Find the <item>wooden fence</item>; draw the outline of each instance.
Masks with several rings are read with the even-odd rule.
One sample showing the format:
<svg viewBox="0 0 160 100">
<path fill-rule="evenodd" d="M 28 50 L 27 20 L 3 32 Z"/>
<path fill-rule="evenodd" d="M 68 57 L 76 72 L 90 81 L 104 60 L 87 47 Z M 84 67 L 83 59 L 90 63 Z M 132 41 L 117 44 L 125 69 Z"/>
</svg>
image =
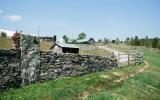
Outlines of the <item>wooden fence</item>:
<svg viewBox="0 0 160 100">
<path fill-rule="evenodd" d="M 123 54 L 119 53 L 117 58 L 118 62 L 118 65 L 123 64 L 127 64 L 128 66 L 132 64 L 136 64 L 135 65 L 139 64 L 143 62 L 143 54 L 142 50 L 132 51 L 131 50 L 127 53 L 129 54 Z"/>
</svg>

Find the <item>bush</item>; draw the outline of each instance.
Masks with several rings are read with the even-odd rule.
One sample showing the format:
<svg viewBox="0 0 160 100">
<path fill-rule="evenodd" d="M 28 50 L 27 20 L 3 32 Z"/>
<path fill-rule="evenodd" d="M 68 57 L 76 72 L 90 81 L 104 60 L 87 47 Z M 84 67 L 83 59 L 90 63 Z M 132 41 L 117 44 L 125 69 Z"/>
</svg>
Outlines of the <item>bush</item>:
<svg viewBox="0 0 160 100">
<path fill-rule="evenodd" d="M 15 35 L 12 36 L 12 41 L 13 39 L 15 49 L 19 49 L 20 47 L 20 33 L 17 32 L 13 34 Z"/>
<path fill-rule="evenodd" d="M 5 32 L 1 32 L 1 37 L 7 37 L 7 36 Z"/>
</svg>

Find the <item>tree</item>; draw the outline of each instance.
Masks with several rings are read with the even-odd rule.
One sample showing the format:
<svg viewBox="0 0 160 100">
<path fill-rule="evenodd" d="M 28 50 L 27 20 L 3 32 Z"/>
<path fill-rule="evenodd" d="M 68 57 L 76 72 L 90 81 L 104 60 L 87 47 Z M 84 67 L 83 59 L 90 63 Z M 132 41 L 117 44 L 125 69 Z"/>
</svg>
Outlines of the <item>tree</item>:
<svg viewBox="0 0 160 100">
<path fill-rule="evenodd" d="M 160 51 L 160 37 L 158 40 L 158 48 Z"/>
<path fill-rule="evenodd" d="M 110 37 L 108 40 L 108 44 L 112 43 L 111 42 Z"/>
<path fill-rule="evenodd" d="M 56 40 L 56 35 L 54 35 L 53 38 L 53 42 L 56 42 L 57 38 Z"/>
<path fill-rule="evenodd" d="M 112 40 L 112 43 L 115 43 L 115 40 Z"/>
<path fill-rule="evenodd" d="M 155 38 L 153 38 L 152 43 L 152 48 L 155 48 L 155 51 L 158 45 L 158 37 Z"/>
<path fill-rule="evenodd" d="M 15 49 L 19 49 L 20 47 L 20 33 L 17 32 L 13 34 L 15 35 L 12 36 L 12 41 L 13 39 Z"/>
<path fill-rule="evenodd" d="M 148 36 L 146 36 L 144 43 L 144 44 L 148 49 L 150 46 L 150 42 L 148 38 Z"/>
<path fill-rule="evenodd" d="M 83 39 L 87 38 L 86 37 L 86 34 L 83 32 L 78 35 L 78 40 Z"/>
<path fill-rule="evenodd" d="M 63 39 L 67 44 L 69 39 L 69 38 L 65 35 L 64 34 Z"/>
<path fill-rule="evenodd" d="M 100 39 L 99 38 L 98 43 L 101 43 L 103 41 Z"/>
<path fill-rule="evenodd" d="M 39 45 L 39 41 L 37 37 L 35 35 L 33 38 L 33 43 L 37 45 Z"/>
<path fill-rule="evenodd" d="M 116 43 L 118 45 L 120 41 L 119 42 L 119 38 L 116 38 L 115 44 Z"/>
<path fill-rule="evenodd" d="M 134 44 L 134 42 L 133 37 L 131 37 L 130 44 L 132 47 Z"/>
<path fill-rule="evenodd" d="M 128 37 L 127 37 L 125 42 L 126 42 L 127 45 L 129 45 L 130 38 Z"/>
<path fill-rule="evenodd" d="M 140 46 L 144 46 L 145 39 L 143 38 L 144 39 L 140 39 Z"/>
<path fill-rule="evenodd" d="M 139 46 L 140 46 L 140 42 L 138 36 L 135 36 L 134 39 L 134 44 L 132 45 Z"/>
<path fill-rule="evenodd" d="M 1 37 L 7 37 L 7 36 L 5 32 L 1 32 Z"/>
<path fill-rule="evenodd" d="M 108 39 L 104 38 L 104 44 L 107 44 L 108 43 Z"/>
</svg>

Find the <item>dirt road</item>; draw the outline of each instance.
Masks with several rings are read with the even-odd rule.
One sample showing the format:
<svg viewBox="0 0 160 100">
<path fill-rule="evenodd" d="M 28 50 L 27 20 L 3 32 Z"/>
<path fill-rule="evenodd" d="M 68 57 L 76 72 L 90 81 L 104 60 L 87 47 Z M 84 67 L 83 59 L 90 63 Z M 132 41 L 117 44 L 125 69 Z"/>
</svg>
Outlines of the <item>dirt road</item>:
<svg viewBox="0 0 160 100">
<path fill-rule="evenodd" d="M 113 55 L 117 57 L 115 58 L 118 58 L 118 54 L 125 54 L 125 53 L 115 50 L 112 49 L 106 46 L 96 46 L 101 49 L 105 49 L 105 50 L 110 52 L 115 54 Z M 128 62 L 128 55 L 120 55 L 121 60 L 120 58 L 119 61 L 120 63 L 127 62 Z M 132 59 L 132 58 L 131 57 L 131 59 Z"/>
</svg>

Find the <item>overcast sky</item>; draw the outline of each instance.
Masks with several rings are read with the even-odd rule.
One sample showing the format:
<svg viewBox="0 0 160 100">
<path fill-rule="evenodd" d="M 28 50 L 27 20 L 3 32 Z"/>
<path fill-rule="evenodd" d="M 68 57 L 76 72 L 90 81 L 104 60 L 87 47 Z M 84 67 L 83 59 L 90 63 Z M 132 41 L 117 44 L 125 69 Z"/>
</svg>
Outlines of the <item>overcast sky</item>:
<svg viewBox="0 0 160 100">
<path fill-rule="evenodd" d="M 106 37 L 109 38 L 114 39 L 118 37 L 121 39 L 125 39 L 128 36 L 132 36 L 137 35 L 140 37 L 145 37 L 147 34 L 149 37 L 153 37 L 157 36 L 160 37 L 160 0 L 0 0 L 0 29 L 17 30 L 21 30 L 25 33 L 30 34 L 37 34 L 38 26 L 39 24 L 40 32 L 40 36 L 50 36 L 57 35 L 59 39 L 62 35 L 67 35 L 71 38 L 75 38 L 81 32 L 85 32 L 88 37 L 92 37 L 97 39 Z"/>
</svg>

